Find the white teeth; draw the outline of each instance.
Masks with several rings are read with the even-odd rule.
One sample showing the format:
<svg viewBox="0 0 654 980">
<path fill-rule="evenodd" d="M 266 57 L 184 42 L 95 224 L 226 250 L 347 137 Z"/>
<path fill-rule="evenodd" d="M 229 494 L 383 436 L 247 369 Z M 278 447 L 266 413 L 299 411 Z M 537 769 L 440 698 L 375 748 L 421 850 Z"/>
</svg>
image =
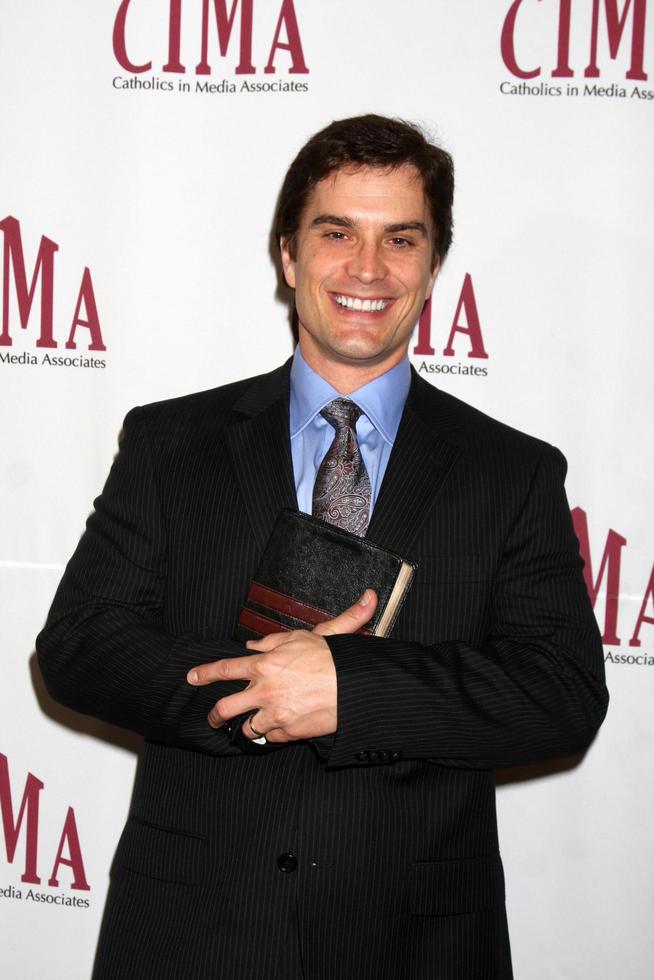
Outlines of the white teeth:
<svg viewBox="0 0 654 980">
<path fill-rule="evenodd" d="M 377 312 L 383 310 L 388 305 L 388 301 L 383 299 L 368 299 L 362 300 L 358 298 L 341 295 L 333 296 L 338 304 L 348 309 L 365 312 Z"/>
</svg>

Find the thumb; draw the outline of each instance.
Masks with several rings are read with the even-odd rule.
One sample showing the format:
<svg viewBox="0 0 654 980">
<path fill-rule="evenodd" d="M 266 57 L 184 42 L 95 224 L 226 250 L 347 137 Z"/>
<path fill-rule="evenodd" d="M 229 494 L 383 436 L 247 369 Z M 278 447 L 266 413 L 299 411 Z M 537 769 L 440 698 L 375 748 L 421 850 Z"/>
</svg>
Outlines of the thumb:
<svg viewBox="0 0 654 980">
<path fill-rule="evenodd" d="M 321 635 L 344 634 L 350 634 L 355 632 L 369 621 L 376 610 L 378 599 L 376 593 L 371 589 L 367 589 L 358 601 L 338 616 L 315 627 L 313 632 Z"/>
</svg>

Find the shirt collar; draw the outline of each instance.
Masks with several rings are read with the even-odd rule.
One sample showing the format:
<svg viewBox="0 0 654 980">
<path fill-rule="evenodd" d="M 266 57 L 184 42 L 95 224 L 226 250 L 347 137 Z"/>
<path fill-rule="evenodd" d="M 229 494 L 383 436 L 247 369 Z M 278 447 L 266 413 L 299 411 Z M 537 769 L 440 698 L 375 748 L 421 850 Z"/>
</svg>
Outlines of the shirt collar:
<svg viewBox="0 0 654 980">
<path fill-rule="evenodd" d="M 400 363 L 382 375 L 346 396 L 358 405 L 387 442 L 392 446 L 396 436 L 411 380 L 409 359 L 405 357 Z M 325 406 L 334 399 L 343 396 L 309 366 L 303 358 L 298 344 L 295 351 L 290 376 L 290 434 L 292 439 L 306 427 Z"/>
</svg>

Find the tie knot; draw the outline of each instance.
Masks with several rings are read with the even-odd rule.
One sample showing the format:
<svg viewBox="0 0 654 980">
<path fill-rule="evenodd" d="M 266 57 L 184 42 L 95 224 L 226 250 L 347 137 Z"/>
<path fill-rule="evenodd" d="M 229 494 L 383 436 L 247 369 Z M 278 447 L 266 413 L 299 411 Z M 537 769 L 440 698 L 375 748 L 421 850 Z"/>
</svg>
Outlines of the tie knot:
<svg viewBox="0 0 654 980">
<path fill-rule="evenodd" d="M 342 398 L 338 398 L 329 403 L 320 413 L 337 431 L 344 427 L 348 427 L 353 429 L 358 419 L 362 413 L 361 409 L 353 402 L 347 399 Z"/>
</svg>

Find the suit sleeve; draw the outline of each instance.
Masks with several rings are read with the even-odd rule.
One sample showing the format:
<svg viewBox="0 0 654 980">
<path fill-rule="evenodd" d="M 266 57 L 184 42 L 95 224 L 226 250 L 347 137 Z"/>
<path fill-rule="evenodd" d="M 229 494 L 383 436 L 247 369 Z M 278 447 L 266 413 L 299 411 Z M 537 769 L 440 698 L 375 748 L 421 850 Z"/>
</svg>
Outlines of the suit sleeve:
<svg viewBox="0 0 654 980">
<path fill-rule="evenodd" d="M 563 485 L 567 465 L 562 455 L 550 446 L 539 459 L 522 507 L 508 533 L 495 578 L 486 640 L 477 648 L 456 639 L 427 646 L 398 640 L 340 635 L 327 638 L 338 675 L 338 729 L 326 759 L 328 767 L 360 765 L 397 758 L 429 759 L 457 766 L 491 768 L 530 763 L 579 753 L 589 745 L 604 717 L 608 703 L 601 640 L 582 578 L 582 566 Z"/>
<path fill-rule="evenodd" d="M 56 593 L 45 627 L 37 639 L 39 663 L 49 693 L 57 700 L 74 709 L 141 734 L 150 739 L 214 754 L 238 753 L 225 732 L 210 729 L 206 716 L 216 700 L 245 686 L 240 682 L 215 683 L 204 688 L 193 688 L 184 680 L 189 669 L 202 663 L 245 654 L 242 646 L 230 641 L 204 640 L 193 634 L 174 636 L 162 626 L 167 584 L 167 536 L 146 427 L 139 408 L 127 415 L 121 446 L 104 489 Z"/>
</svg>

